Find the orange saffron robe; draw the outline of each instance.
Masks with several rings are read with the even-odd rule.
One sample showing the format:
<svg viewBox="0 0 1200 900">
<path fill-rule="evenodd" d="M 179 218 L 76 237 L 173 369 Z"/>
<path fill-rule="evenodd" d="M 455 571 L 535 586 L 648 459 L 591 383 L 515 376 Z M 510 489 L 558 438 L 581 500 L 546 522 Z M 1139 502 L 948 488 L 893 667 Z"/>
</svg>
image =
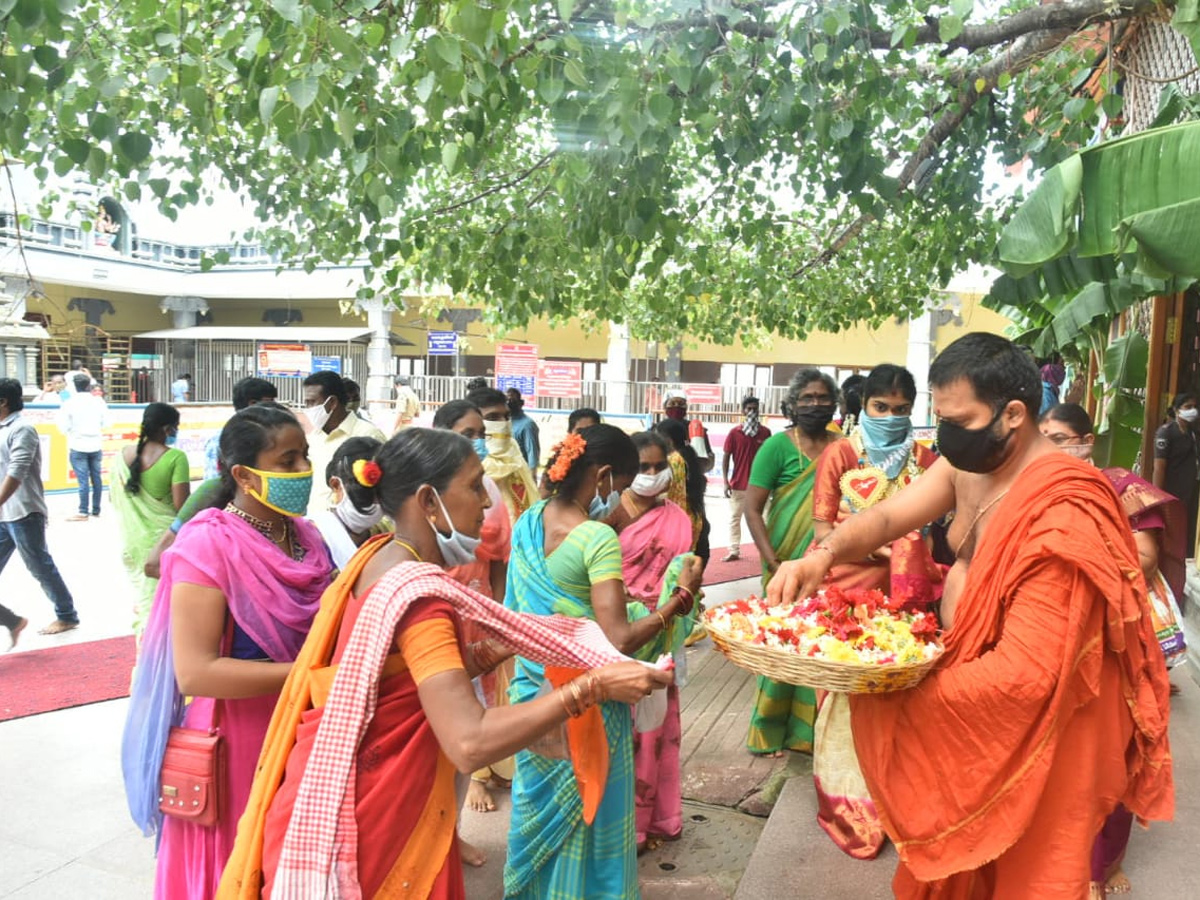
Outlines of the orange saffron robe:
<svg viewBox="0 0 1200 900">
<path fill-rule="evenodd" d="M 996 508 L 976 551 L 940 664 L 918 687 L 893 694 L 852 696 L 853 735 L 863 774 L 901 860 L 893 885 L 897 898 L 1082 900 L 1088 894 L 1090 848 L 1106 816 L 1121 802 L 1143 820 L 1171 818 L 1174 807 L 1174 787 L 1167 731 L 1169 686 L 1164 661 L 1150 621 L 1145 587 L 1128 520 L 1108 480 L 1096 469 L 1058 452 L 1032 461 Z"/>
</svg>

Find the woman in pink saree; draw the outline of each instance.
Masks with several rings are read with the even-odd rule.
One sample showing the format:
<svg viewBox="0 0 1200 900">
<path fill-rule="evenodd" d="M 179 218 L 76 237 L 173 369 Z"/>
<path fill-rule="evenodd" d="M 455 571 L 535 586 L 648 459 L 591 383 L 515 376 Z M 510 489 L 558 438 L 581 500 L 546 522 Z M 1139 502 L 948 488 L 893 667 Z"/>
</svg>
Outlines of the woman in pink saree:
<svg viewBox="0 0 1200 900">
<path fill-rule="evenodd" d="M 631 436 L 639 453 L 639 472 L 629 489 L 622 494 L 621 503 L 606 522 L 618 533 L 622 551 L 622 574 L 630 601 L 630 619 L 642 615 L 641 605 L 653 616 L 659 603 L 679 584 L 694 594 L 699 590 L 699 568 L 688 564 L 693 532 L 690 517 L 678 506 L 665 498 L 671 483 L 668 443 L 658 433 L 646 432 Z M 660 842 L 679 839 L 682 831 L 682 811 L 680 754 L 681 732 L 679 689 L 686 680 L 683 643 L 691 629 L 692 619 L 673 620 L 661 640 L 644 649 L 650 659 L 669 651 L 676 657 L 676 680 L 667 690 L 665 717 L 658 728 L 641 732 L 634 726 L 636 829 L 638 850 L 656 847 Z"/>
<path fill-rule="evenodd" d="M 293 415 L 281 407 L 257 405 L 235 414 L 221 433 L 222 488 L 216 493 L 218 507 L 206 509 L 190 521 L 163 559 L 162 574 L 144 634 L 122 744 L 122 765 L 130 813 L 146 835 L 158 835 L 158 856 L 154 896 L 168 900 L 203 900 L 213 896 L 235 839 L 238 821 L 249 796 L 256 764 L 278 694 L 305 639 L 333 567 L 318 529 L 302 518 L 312 484 L 305 435 Z M 217 822 L 210 827 L 160 814 L 158 780 L 169 729 L 176 725 L 196 729 L 219 728 L 226 749 L 224 797 Z"/>
</svg>

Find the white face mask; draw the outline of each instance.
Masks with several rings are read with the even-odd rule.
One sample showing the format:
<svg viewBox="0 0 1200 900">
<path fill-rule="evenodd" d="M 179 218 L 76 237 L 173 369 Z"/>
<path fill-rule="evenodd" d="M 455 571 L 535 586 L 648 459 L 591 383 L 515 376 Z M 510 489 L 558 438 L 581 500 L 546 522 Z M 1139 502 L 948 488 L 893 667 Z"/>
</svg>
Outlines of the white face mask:
<svg viewBox="0 0 1200 900">
<path fill-rule="evenodd" d="M 511 422 L 507 420 L 494 421 L 485 419 L 484 424 L 486 439 L 486 446 L 490 454 L 501 454 L 509 447 L 511 440 Z"/>
<path fill-rule="evenodd" d="M 381 506 L 377 501 L 365 512 L 358 509 L 343 488 L 341 488 L 342 496 L 334 508 L 336 516 L 351 533 L 363 533 L 378 524 L 383 517 L 383 511 Z"/>
<path fill-rule="evenodd" d="M 320 405 L 311 407 L 306 407 L 304 411 L 306 417 L 312 425 L 312 434 L 323 430 L 331 415 L 331 411 L 326 408 L 331 398 L 326 398 L 325 402 Z"/>
<path fill-rule="evenodd" d="M 1196 421 L 1198 416 L 1200 416 L 1200 409 L 1194 408 L 1189 409 L 1183 409 L 1178 412 L 1178 417 L 1189 423 Z"/>
<path fill-rule="evenodd" d="M 475 553 L 482 539 L 471 537 L 462 533 L 457 530 L 443 503 L 439 493 L 435 489 L 435 494 L 444 517 L 451 530 L 449 535 L 442 534 L 431 519 L 430 524 L 434 532 L 445 566 L 452 568 L 462 566 L 475 561 L 476 557 Z"/>
<path fill-rule="evenodd" d="M 669 467 L 655 474 L 639 473 L 632 482 L 631 489 L 640 496 L 649 498 L 658 496 L 669 488 L 672 475 Z"/>
</svg>

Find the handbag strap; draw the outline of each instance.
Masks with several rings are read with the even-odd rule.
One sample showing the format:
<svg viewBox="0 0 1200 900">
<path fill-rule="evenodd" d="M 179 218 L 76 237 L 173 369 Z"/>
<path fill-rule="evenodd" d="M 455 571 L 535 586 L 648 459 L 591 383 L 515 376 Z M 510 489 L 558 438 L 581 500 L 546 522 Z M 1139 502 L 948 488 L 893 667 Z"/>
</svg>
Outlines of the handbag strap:
<svg viewBox="0 0 1200 900">
<path fill-rule="evenodd" d="M 234 631 L 234 621 L 231 611 L 226 608 L 225 627 L 220 648 L 220 656 L 228 656 L 232 651 L 232 647 Z M 219 698 L 214 698 L 212 718 L 209 731 L 215 731 L 219 729 L 220 713 L 224 702 Z"/>
</svg>

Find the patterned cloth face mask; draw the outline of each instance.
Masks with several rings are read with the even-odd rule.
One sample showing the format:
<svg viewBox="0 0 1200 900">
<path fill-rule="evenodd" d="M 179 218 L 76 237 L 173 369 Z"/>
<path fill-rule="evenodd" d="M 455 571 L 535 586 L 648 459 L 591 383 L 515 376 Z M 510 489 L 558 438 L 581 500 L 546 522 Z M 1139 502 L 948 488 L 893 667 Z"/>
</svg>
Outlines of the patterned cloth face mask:
<svg viewBox="0 0 1200 900">
<path fill-rule="evenodd" d="M 262 486 L 259 492 L 252 488 L 247 490 L 248 494 L 268 508 L 290 517 L 302 516 L 306 512 L 313 482 L 312 470 L 296 473 L 261 470 L 245 466 L 246 471 L 253 473 L 261 478 Z"/>
</svg>

